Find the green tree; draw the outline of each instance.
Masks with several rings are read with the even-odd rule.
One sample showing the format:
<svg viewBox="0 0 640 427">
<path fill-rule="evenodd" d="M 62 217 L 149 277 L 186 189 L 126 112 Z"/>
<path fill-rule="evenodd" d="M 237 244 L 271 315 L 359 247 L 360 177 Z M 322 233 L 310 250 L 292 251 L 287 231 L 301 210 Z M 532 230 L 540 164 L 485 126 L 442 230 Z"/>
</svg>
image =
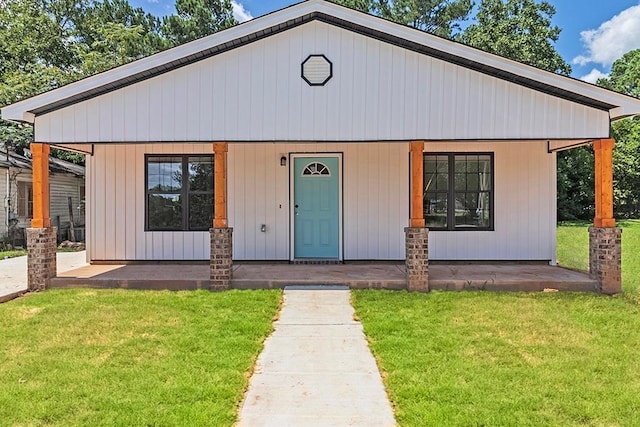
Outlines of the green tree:
<svg viewBox="0 0 640 427">
<path fill-rule="evenodd" d="M 616 141 L 614 152 L 614 209 L 617 217 L 636 218 L 640 217 L 640 117 L 635 117 L 617 121 L 612 124 L 612 136 Z"/>
<path fill-rule="evenodd" d="M 570 74 L 572 68 L 564 60 L 554 47 L 561 31 L 559 27 L 551 25 L 551 20 L 556 10 L 547 0 L 538 3 L 533 0 L 481 0 L 476 18 L 477 23 L 471 25 L 462 33 L 460 40 L 468 45 L 549 71 L 566 75 Z"/>
<path fill-rule="evenodd" d="M 370 13 L 375 13 L 376 7 L 376 0 L 331 0 L 332 2 L 354 9 Z"/>
<path fill-rule="evenodd" d="M 640 98 L 640 48 L 626 53 L 619 59 L 614 62 L 612 66 L 611 71 L 608 77 L 599 79 L 597 82 L 598 85 L 621 93 Z"/>
<path fill-rule="evenodd" d="M 151 54 L 169 45 L 159 34 L 160 21 L 140 8 L 132 8 L 126 0 L 7 0 L 0 8 L 0 107 L 63 85 L 78 79 Z M 0 142 L 10 146 L 28 146 L 32 138 L 32 127 L 0 120 Z M 77 162 L 84 156 L 57 150 L 55 156 Z"/>
<path fill-rule="evenodd" d="M 368 12 L 399 23 L 417 28 L 444 37 L 450 38 L 461 29 L 460 24 L 468 18 L 472 10 L 473 4 L 472 0 L 331 0 L 334 2 L 355 9 Z"/>
<path fill-rule="evenodd" d="M 230 0 L 176 0 L 175 6 L 177 14 L 166 17 L 163 20 L 161 31 L 171 45 L 176 45 L 188 42 L 211 34 L 230 27 L 238 23 L 233 16 L 232 6 Z"/>
<path fill-rule="evenodd" d="M 376 7 L 382 17 L 407 25 L 424 30 L 443 37 L 451 38 L 455 32 L 459 31 L 461 22 L 467 19 L 473 7 L 473 1 L 467 0 L 378 0 Z"/>
<path fill-rule="evenodd" d="M 640 117 L 622 119 L 612 123 L 612 136 L 616 141 L 614 153 L 614 208 L 617 216 L 626 217 L 640 217 Z M 598 80 L 597 85 L 635 97 L 640 97 L 640 48 L 624 54 L 621 58 L 614 62 L 609 76 Z"/>
<path fill-rule="evenodd" d="M 589 146 L 585 146 L 557 153 L 557 216 L 559 221 L 572 220 L 583 220 L 592 219 L 594 215 L 594 158 L 593 149 Z"/>
</svg>

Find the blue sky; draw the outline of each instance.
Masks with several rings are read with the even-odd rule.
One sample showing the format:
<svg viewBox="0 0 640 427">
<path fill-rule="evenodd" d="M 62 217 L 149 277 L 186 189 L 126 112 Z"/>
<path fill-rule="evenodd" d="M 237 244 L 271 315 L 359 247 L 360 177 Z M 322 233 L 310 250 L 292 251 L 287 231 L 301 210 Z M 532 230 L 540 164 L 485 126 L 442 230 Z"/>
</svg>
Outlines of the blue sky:
<svg viewBox="0 0 640 427">
<path fill-rule="evenodd" d="M 556 47 L 565 60 L 573 66 L 573 76 L 593 82 L 599 77 L 608 73 L 613 62 L 629 50 L 640 48 L 640 0 L 550 0 L 557 10 L 552 22 L 563 29 Z M 298 2 L 295 0 L 233 0 L 236 18 L 241 21 L 266 14 Z M 141 7 L 157 16 L 162 16 L 172 13 L 175 0 L 129 0 L 132 5 Z"/>
</svg>

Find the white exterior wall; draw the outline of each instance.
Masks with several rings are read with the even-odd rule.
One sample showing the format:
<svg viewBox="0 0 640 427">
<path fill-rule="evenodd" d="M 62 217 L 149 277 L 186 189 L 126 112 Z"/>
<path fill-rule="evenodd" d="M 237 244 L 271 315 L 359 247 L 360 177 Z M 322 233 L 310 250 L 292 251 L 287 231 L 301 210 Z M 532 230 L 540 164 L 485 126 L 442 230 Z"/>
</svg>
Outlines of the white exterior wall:
<svg viewBox="0 0 640 427">
<path fill-rule="evenodd" d="M 81 186 L 84 186 L 84 178 L 70 175 L 58 174 L 50 174 L 50 214 L 54 225 L 59 218 L 61 227 L 67 228 L 70 220 L 68 202 L 68 197 L 72 196 L 72 203 L 74 219 L 75 224 L 85 225 L 85 217 L 79 209 L 81 193 L 80 190 Z"/>
<path fill-rule="evenodd" d="M 228 158 L 229 225 L 234 228 L 234 260 L 289 260 L 289 168 L 280 166 L 280 157 L 291 152 L 343 152 L 344 236 L 344 254 L 346 259 L 402 259 L 404 255 L 404 228 L 408 214 L 408 154 L 405 144 L 230 144 Z M 209 232 L 144 232 L 145 219 L 144 154 L 184 154 L 199 153 L 212 154 L 212 144 L 142 144 L 95 146 L 95 156 L 88 158 L 88 192 L 93 193 L 88 211 L 88 248 L 91 260 L 184 260 L 209 259 Z M 267 224 L 267 233 L 260 232 L 261 224 Z"/>
<path fill-rule="evenodd" d="M 57 225 L 58 219 L 62 228 L 68 228 L 69 220 L 68 200 L 67 197 L 71 195 L 74 211 L 74 218 L 75 224 L 83 225 L 85 222 L 85 217 L 83 212 L 77 209 L 80 203 L 80 187 L 84 185 L 84 178 L 60 173 L 51 173 L 49 178 L 50 182 L 50 215 L 53 225 Z M 7 169 L 3 168 L 0 171 L 0 192 L 3 200 L 2 211 L 0 211 L 0 236 L 5 236 L 8 231 L 8 219 L 7 215 L 8 199 L 11 198 L 12 208 L 14 212 L 18 213 L 18 182 L 32 182 L 32 174 L 30 169 L 22 169 L 16 176 L 15 180 L 10 184 L 11 194 L 8 193 L 9 187 L 7 187 Z M 31 218 L 20 216 L 18 226 L 24 228 L 29 227 Z M 15 173 L 15 168 L 11 170 Z"/>
<path fill-rule="evenodd" d="M 234 258 L 240 260 L 289 260 L 289 215 L 290 210 L 289 193 L 289 160 L 287 167 L 280 166 L 280 157 L 289 153 L 343 153 L 343 249 L 344 259 L 366 259 L 391 260 L 404 258 L 404 228 L 408 220 L 408 146 L 404 143 L 368 143 L 346 144 L 323 143 L 311 144 L 229 144 L 229 216 L 230 226 L 234 227 Z M 261 224 L 267 224 L 267 233 L 260 232 Z"/>
<path fill-rule="evenodd" d="M 546 140 L 541 142 L 457 143 L 425 143 L 425 152 L 494 152 L 494 231 L 434 231 L 429 233 L 429 259 L 434 260 L 550 260 L 554 265 L 556 257 L 556 154 L 547 152 Z"/>
<path fill-rule="evenodd" d="M 35 118 L 35 141 L 53 143 L 187 141 L 367 141 L 406 140 L 589 139 L 609 136 L 609 114 L 603 111 L 552 96 L 317 21 L 313 21 L 269 37 L 86 101 Z M 311 54 L 325 54 L 333 64 L 333 77 L 324 87 L 310 87 L 301 77 L 301 63 Z"/>
<path fill-rule="evenodd" d="M 344 259 L 348 260 L 369 259 L 404 259 L 404 230 L 409 218 L 408 143 L 370 143 L 258 144 L 229 144 L 228 167 L 229 224 L 234 228 L 234 260 L 289 260 L 289 160 L 286 168 L 280 165 L 280 157 L 289 153 L 328 152 L 343 152 Z M 464 143 L 425 143 L 426 152 L 494 152 L 495 194 L 495 231 L 430 232 L 429 250 L 432 260 L 555 260 L 556 230 L 555 154 L 547 154 L 545 141 L 534 142 Z M 88 191 L 94 195 L 88 209 L 89 257 L 93 260 L 192 260 L 209 258 L 209 232 L 144 232 L 144 154 L 170 154 L 213 153 L 211 144 L 140 144 L 135 145 L 101 145 L 95 147 L 95 156 L 88 158 Z M 267 224 L 267 233 L 260 232 L 261 224 Z"/>
<path fill-rule="evenodd" d="M 208 231 L 196 232 L 145 232 L 145 170 L 144 157 L 145 153 L 161 154 L 213 154 L 212 144 L 142 144 L 137 145 L 101 145 L 95 147 L 95 156 L 87 156 L 87 240 L 88 260 L 189 260 L 208 259 L 210 251 L 210 239 Z"/>
</svg>

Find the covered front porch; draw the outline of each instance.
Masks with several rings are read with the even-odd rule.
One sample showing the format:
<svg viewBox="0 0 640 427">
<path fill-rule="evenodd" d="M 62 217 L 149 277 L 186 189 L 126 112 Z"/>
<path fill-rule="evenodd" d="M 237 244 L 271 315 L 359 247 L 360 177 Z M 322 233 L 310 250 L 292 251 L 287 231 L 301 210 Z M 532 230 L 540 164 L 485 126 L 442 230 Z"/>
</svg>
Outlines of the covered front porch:
<svg viewBox="0 0 640 427">
<path fill-rule="evenodd" d="M 451 263 L 435 263 L 429 266 L 429 288 L 433 290 L 455 290 L 522 291 L 535 292 L 548 290 L 591 292 L 597 292 L 598 282 L 586 273 L 563 268 L 540 264 L 506 263 L 475 263 L 471 264 Z M 390 262 L 386 263 L 354 262 L 334 265 L 305 265 L 281 263 L 235 263 L 230 288 L 237 289 L 283 288 L 294 285 L 308 286 L 327 285 L 343 285 L 355 289 L 407 289 L 406 264 Z M 72 288 L 77 287 L 164 290 L 193 290 L 210 288 L 209 265 L 205 263 L 197 264 L 146 264 L 90 265 L 62 273 L 51 280 L 51 288 Z"/>
</svg>

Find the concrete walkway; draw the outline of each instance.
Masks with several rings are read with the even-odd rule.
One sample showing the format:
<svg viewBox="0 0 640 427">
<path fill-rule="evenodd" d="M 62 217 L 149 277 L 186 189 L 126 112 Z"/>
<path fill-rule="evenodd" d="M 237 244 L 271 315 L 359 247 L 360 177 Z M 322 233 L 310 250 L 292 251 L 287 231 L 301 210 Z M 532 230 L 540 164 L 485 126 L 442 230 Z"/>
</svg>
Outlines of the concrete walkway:
<svg viewBox="0 0 640 427">
<path fill-rule="evenodd" d="M 360 323 L 353 319 L 354 311 L 350 304 L 350 294 L 346 287 L 313 288 L 287 287 L 284 293 L 284 304 L 273 334 L 267 339 L 250 382 L 250 386 L 241 409 L 239 427 L 266 426 L 395 426 L 395 420 L 375 361 L 369 349 Z"/>
<path fill-rule="evenodd" d="M 27 256 L 18 257 L 0 260 L 0 301 L 8 299 L 17 294 L 25 292 L 27 288 Z M 78 252 L 61 252 L 57 254 L 57 269 L 58 273 L 81 267 L 87 265 L 86 260 L 86 251 Z"/>
</svg>

